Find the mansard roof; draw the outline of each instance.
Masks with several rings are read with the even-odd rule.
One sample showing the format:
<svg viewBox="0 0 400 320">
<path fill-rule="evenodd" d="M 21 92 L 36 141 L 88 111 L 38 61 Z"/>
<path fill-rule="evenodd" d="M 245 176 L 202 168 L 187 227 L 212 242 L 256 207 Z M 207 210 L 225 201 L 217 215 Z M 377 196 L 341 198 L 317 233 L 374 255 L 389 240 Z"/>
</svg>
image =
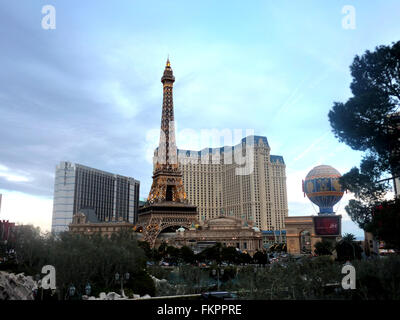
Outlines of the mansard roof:
<svg viewBox="0 0 400 320">
<path fill-rule="evenodd" d="M 188 157 L 190 154 L 198 156 L 201 155 L 201 152 L 206 152 L 210 153 L 219 152 L 217 151 L 222 152 L 225 150 L 233 150 L 234 147 L 239 146 L 242 144 L 247 144 L 245 143 L 253 144 L 253 142 L 257 144 L 263 143 L 265 146 L 269 148 L 269 146 L 268 139 L 264 136 L 247 136 L 241 140 L 241 143 L 236 145 L 237 146 L 227 146 L 216 148 L 205 148 L 201 150 L 197 151 L 192 150 L 178 149 L 178 153 L 187 155 Z"/>
<path fill-rule="evenodd" d="M 285 164 L 284 160 L 282 156 L 274 155 L 270 155 L 270 161 L 273 163 L 278 163 Z"/>
</svg>

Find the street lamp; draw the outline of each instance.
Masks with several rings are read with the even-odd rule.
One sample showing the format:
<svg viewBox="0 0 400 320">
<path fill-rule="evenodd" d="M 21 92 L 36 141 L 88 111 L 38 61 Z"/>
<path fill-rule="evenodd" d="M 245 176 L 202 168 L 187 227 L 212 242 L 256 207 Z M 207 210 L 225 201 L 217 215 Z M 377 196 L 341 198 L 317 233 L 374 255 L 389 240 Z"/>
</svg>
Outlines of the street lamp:
<svg viewBox="0 0 400 320">
<path fill-rule="evenodd" d="M 88 282 L 85 288 L 85 292 L 87 296 L 90 296 L 91 291 L 91 287 L 89 283 Z"/>
<path fill-rule="evenodd" d="M 117 272 L 115 275 L 115 279 L 117 282 L 120 278 L 121 284 L 121 295 L 124 296 L 124 292 L 123 287 L 124 277 L 126 281 L 128 281 L 130 277 L 130 274 L 128 272 L 126 273 L 122 276 Z"/>
<path fill-rule="evenodd" d="M 222 269 L 216 268 L 218 269 L 213 269 L 212 272 L 213 276 L 217 275 L 217 289 L 219 292 L 220 285 L 220 281 L 219 283 L 220 274 L 222 277 L 224 273 L 224 269 Z"/>
<path fill-rule="evenodd" d="M 251 284 L 252 294 L 254 290 L 254 284 L 256 280 L 257 270 L 256 266 L 255 268 L 254 266 L 254 276 L 252 278 Z"/>
<path fill-rule="evenodd" d="M 76 289 L 74 285 L 72 283 L 71 286 L 69 288 L 69 298 L 73 297 L 75 295 Z"/>
<path fill-rule="evenodd" d="M 40 274 L 36 274 L 35 276 L 36 284 L 37 288 L 35 289 L 34 290 L 35 299 L 37 298 L 39 293 L 39 289 L 41 285 L 41 281 L 40 281 L 41 279 Z"/>
</svg>

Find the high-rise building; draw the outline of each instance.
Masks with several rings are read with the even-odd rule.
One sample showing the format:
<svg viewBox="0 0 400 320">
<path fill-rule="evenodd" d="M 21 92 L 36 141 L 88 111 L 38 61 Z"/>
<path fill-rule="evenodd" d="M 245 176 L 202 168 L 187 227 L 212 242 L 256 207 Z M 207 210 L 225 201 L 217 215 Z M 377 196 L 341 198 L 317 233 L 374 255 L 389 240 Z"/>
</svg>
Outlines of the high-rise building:
<svg viewBox="0 0 400 320">
<path fill-rule="evenodd" d="M 262 230 L 284 230 L 284 218 L 288 215 L 285 165 L 283 157 L 270 154 L 270 148 L 266 137 L 258 136 L 250 136 L 243 139 L 241 144 L 232 147 L 212 148 L 207 148 L 200 151 L 178 150 L 178 155 L 182 170 L 184 186 L 190 203 L 198 207 L 198 219 L 202 221 L 217 217 L 222 214 L 252 221 L 254 226 Z M 238 172 L 238 169 L 243 168 L 243 164 L 237 164 L 232 155 L 240 146 L 243 151 L 243 155 L 246 156 L 247 166 L 251 169 L 247 172 Z M 248 149 L 253 151 L 253 156 L 246 155 Z M 231 158 L 226 161 L 226 157 Z"/>
<path fill-rule="evenodd" d="M 80 209 L 93 209 L 99 221 L 109 221 L 113 219 L 121 219 L 133 223 L 137 221 L 137 215 L 139 200 L 139 182 L 133 178 L 110 173 L 78 164 L 62 161 L 56 168 L 53 207 L 52 228 L 52 232 L 59 232 L 68 230 L 68 226 L 72 221 L 73 215 L 78 213 Z"/>
</svg>

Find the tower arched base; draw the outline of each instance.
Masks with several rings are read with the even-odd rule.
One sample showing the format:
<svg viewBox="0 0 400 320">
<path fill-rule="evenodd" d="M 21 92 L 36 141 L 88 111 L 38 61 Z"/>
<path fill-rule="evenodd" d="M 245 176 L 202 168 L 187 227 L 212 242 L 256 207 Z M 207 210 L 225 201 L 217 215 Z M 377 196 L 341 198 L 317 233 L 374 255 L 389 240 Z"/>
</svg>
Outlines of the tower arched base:
<svg viewBox="0 0 400 320">
<path fill-rule="evenodd" d="M 188 229 L 193 225 L 198 223 L 197 218 L 197 207 L 183 203 L 164 201 L 164 202 L 148 205 L 140 208 L 139 210 L 138 221 L 135 227 L 139 230 L 141 228 L 143 236 L 143 240 L 149 243 L 150 247 L 153 248 L 158 235 L 165 229 L 172 226 L 183 227 Z"/>
</svg>

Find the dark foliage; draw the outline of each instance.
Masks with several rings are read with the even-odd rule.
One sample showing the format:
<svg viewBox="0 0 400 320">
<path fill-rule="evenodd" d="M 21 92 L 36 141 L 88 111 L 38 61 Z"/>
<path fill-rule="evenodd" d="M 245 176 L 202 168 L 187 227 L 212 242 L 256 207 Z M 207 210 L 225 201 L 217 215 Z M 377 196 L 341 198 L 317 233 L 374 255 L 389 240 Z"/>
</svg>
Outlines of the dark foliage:
<svg viewBox="0 0 400 320">
<path fill-rule="evenodd" d="M 331 241 L 324 239 L 323 240 L 316 243 L 315 245 L 315 249 L 314 251 L 316 255 L 321 256 L 328 255 L 332 255 L 333 249 L 334 249 L 332 241 Z"/>
<path fill-rule="evenodd" d="M 146 258 L 143 250 L 139 246 L 133 232 L 121 232 L 113 235 L 109 238 L 97 234 L 89 236 L 85 235 L 78 235 L 65 232 L 56 237 L 50 234 L 42 235 L 39 230 L 30 226 L 18 226 L 16 234 L 16 238 L 12 245 L 16 252 L 16 260 L 19 272 L 34 276 L 41 273 L 42 266 L 49 264 L 54 266 L 56 270 L 56 282 L 60 300 L 65 297 L 68 289 L 72 284 L 76 287 L 77 293 L 82 295 L 85 291 L 86 284 L 90 283 L 94 293 L 101 289 L 119 288 L 119 282 L 115 282 L 115 273 L 123 274 L 127 272 L 131 274 L 131 284 L 137 286 L 138 290 L 145 291 L 139 283 L 150 283 L 151 277 L 142 273 L 145 268 Z M 154 292 L 154 288 L 148 287 L 150 292 Z M 127 288 L 131 285 L 127 282 Z"/>
<path fill-rule="evenodd" d="M 384 181 L 384 178 L 400 176 L 400 118 L 399 114 L 400 104 L 400 42 L 387 46 L 379 46 L 373 52 L 367 51 L 361 56 L 356 56 L 350 68 L 353 80 L 350 86 L 353 96 L 346 103 L 335 102 L 333 107 L 328 116 L 335 136 L 353 149 L 366 152 L 359 168 L 353 168 L 340 179 L 341 186 L 355 194 L 357 200 L 351 200 L 346 210 L 352 219 L 363 229 L 367 229 L 376 235 L 378 231 L 377 224 L 373 216 L 373 209 L 381 205 L 388 210 L 388 214 L 382 213 L 381 217 L 392 219 L 391 213 L 384 196 L 390 188 L 389 179 Z M 384 231 L 385 226 L 391 228 L 389 223 L 385 223 L 379 219 L 382 224 L 379 229 L 380 239 L 393 244 L 398 248 L 399 243 L 391 230 Z"/>
</svg>

